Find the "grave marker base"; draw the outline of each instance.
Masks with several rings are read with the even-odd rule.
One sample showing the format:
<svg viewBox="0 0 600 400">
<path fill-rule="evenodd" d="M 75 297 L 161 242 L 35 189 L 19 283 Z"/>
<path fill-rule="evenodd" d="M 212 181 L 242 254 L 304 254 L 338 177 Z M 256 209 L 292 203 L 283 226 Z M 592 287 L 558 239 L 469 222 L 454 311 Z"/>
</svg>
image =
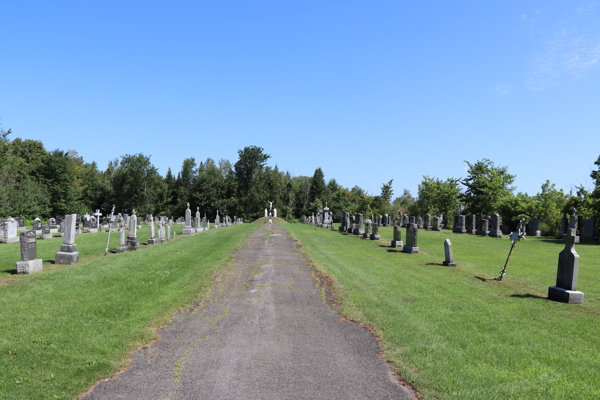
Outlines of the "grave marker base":
<svg viewBox="0 0 600 400">
<path fill-rule="evenodd" d="M 78 252 L 65 252 L 61 251 L 56 253 L 55 262 L 56 264 L 65 265 L 73 265 L 79 262 L 80 257 L 80 253 Z"/>
<path fill-rule="evenodd" d="M 24 261 L 20 261 L 16 262 L 17 272 L 19 274 L 31 274 L 41 272 L 43 271 L 43 259 L 36 259 L 34 260 Z"/>
<path fill-rule="evenodd" d="M 548 293 L 548 299 L 551 300 L 571 304 L 583 304 L 584 300 L 584 293 L 580 291 L 576 291 L 564 289 L 559 287 L 554 286 L 549 288 Z"/>
<path fill-rule="evenodd" d="M 403 250 L 404 253 L 412 254 L 414 253 L 418 253 L 420 252 L 420 248 L 419 247 L 415 247 L 406 245 L 404 245 Z"/>
<path fill-rule="evenodd" d="M 404 246 L 403 241 L 397 241 L 395 240 L 391 242 L 391 247 L 396 248 L 403 248 Z"/>
<path fill-rule="evenodd" d="M 455 267 L 456 265 L 456 263 L 454 262 L 443 261 L 443 265 L 446 266 Z"/>
</svg>

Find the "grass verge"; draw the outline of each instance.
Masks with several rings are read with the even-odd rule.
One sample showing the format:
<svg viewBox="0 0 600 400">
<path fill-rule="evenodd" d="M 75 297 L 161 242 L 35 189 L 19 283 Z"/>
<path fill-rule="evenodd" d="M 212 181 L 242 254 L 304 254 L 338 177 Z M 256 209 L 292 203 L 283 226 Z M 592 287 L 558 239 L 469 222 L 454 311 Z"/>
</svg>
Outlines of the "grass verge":
<svg viewBox="0 0 600 400">
<path fill-rule="evenodd" d="M 387 360 L 393 363 L 405 380 L 415 385 L 424 399 L 600 399 L 600 245 L 577 245 L 581 258 L 580 289 L 586 293 L 585 305 L 568 305 L 547 300 L 547 287 L 555 284 L 558 254 L 565 247 L 560 241 L 544 238 L 531 238 L 517 245 L 508 267 L 508 275 L 503 282 L 493 281 L 504 264 L 510 245 L 510 240 L 420 230 L 420 254 L 411 255 L 398 252 L 390 247 L 392 228 L 381 228 L 382 241 L 373 241 L 303 224 L 285 225 L 318 268 L 332 277 L 342 300 L 341 313 L 347 317 L 373 326 L 382 342 Z M 451 238 L 457 268 L 441 266 L 444 257 L 443 240 Z"/>
<path fill-rule="evenodd" d="M 127 365 L 127 355 L 141 345 L 156 338 L 154 327 L 169 323 L 173 312 L 191 302 L 208 286 L 214 273 L 231 258 L 231 252 L 245 241 L 249 232 L 258 226 L 251 224 L 243 224 L 205 232 L 191 236 L 180 236 L 173 241 L 159 245 L 145 246 L 139 251 L 102 256 L 104 245 L 97 249 L 102 233 L 77 236 L 77 246 L 82 255 L 80 264 L 73 266 L 50 267 L 42 273 L 29 276 L 20 276 L 0 286 L 0 399 L 52 399 L 75 398 L 97 380 L 109 377 Z M 4 252 L 11 252 L 10 247 L 0 246 L 0 260 L 6 259 Z M 52 244 L 42 243 L 42 253 L 51 251 L 43 248 Z M 63 241 L 56 239 L 56 248 Z"/>
</svg>

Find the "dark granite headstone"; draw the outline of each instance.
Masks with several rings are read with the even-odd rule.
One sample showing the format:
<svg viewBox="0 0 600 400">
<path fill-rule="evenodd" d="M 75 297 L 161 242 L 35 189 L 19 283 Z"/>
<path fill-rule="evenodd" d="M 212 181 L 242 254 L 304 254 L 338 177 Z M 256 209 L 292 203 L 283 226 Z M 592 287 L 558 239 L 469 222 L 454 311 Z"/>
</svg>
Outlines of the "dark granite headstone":
<svg viewBox="0 0 600 400">
<path fill-rule="evenodd" d="M 20 241 L 21 261 L 28 261 L 37 259 L 36 244 L 36 234 L 35 230 L 28 230 L 20 234 Z"/>
</svg>

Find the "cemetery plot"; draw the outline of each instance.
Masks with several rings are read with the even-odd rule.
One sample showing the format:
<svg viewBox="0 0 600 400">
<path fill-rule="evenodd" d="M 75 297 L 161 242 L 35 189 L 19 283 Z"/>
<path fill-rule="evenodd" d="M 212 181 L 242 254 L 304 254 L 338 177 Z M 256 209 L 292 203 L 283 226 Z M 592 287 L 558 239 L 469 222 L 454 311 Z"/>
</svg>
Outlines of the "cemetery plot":
<svg viewBox="0 0 600 400">
<path fill-rule="evenodd" d="M 257 226 L 252 224 L 241 224 L 227 229 L 215 230 L 191 237 L 184 237 L 161 246 L 143 246 L 144 250 L 103 256 L 108 233 L 102 233 L 77 236 L 77 249 L 81 254 L 81 262 L 72 266 L 54 266 L 45 262 L 54 256 L 60 241 L 38 241 L 37 254 L 30 256 L 45 259 L 44 272 L 33 276 L 14 276 L 15 261 L 19 260 L 19 245 L 3 245 L 0 250 L 0 310 L 3 338 L 11 338 L 0 342 L 0 369 L 3 373 L 0 389 L 0 398 L 23 398 L 28 399 L 49 398 L 76 398 L 97 380 L 108 378 L 126 365 L 129 352 L 156 338 L 151 328 L 169 321 L 174 311 L 193 301 L 208 286 L 215 271 L 231 259 L 232 250 L 242 245 L 248 233 Z M 120 242 L 117 234 L 116 241 L 109 247 L 113 248 Z M 141 232 L 141 241 L 147 240 L 146 233 Z M 182 226 L 173 226 L 181 232 Z"/>
<path fill-rule="evenodd" d="M 548 287 L 556 284 L 559 253 L 566 248 L 563 240 L 535 237 L 521 241 L 511 257 L 509 271 L 502 282 L 494 280 L 505 263 L 511 240 L 441 231 L 419 230 L 420 254 L 405 254 L 391 247 L 393 227 L 380 227 L 381 240 L 375 243 L 302 224 L 288 224 L 288 228 L 301 245 L 302 249 L 320 270 L 330 275 L 341 296 L 343 317 L 372 325 L 382 340 L 386 357 L 403 377 L 418 388 L 422 398 L 463 399 L 467 398 L 530 399 L 595 398 L 600 391 L 598 350 L 600 346 L 600 335 L 596 334 L 600 312 L 600 246 L 596 244 L 576 244 L 580 262 L 578 290 L 586 293 L 586 303 L 577 305 L 548 301 Z M 452 246 L 452 257 L 445 255 L 444 240 L 450 238 Z M 457 264 L 452 269 L 442 265 L 445 260 Z M 565 342 L 568 337 L 568 345 L 551 345 Z"/>
</svg>

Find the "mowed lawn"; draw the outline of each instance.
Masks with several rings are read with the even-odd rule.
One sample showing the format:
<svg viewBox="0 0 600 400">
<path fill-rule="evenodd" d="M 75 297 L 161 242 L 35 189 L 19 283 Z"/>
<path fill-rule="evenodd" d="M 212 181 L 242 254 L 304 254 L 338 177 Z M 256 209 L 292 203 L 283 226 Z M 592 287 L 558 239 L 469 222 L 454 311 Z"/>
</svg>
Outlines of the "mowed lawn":
<svg viewBox="0 0 600 400">
<path fill-rule="evenodd" d="M 318 268 L 332 277 L 342 300 L 341 313 L 351 319 L 372 325 L 382 340 L 386 357 L 403 377 L 417 388 L 424 399 L 600 399 L 600 246 L 596 244 L 578 244 L 577 249 L 581 259 L 578 289 L 585 293 L 585 304 L 569 305 L 546 300 L 548 287 L 555 284 L 558 256 L 564 245 L 561 241 L 550 238 L 529 238 L 518 243 L 513 252 L 504 281 L 494 281 L 504 264 L 511 244 L 510 240 L 455 234 L 448 230 L 438 232 L 419 230 L 421 254 L 404 254 L 391 248 L 392 227 L 382 227 L 380 242 L 302 224 L 286 224 L 289 230 Z M 443 267 L 445 238 L 452 240 L 456 267 Z"/>
<path fill-rule="evenodd" d="M 156 337 L 153 327 L 170 322 L 172 313 L 195 300 L 210 283 L 211 278 L 217 270 L 231 260 L 233 250 L 245 242 L 249 232 L 258 226 L 254 224 L 242 224 L 200 233 L 192 236 L 179 236 L 173 241 L 156 245 L 146 246 L 147 228 L 138 229 L 142 250 L 104 256 L 107 233 L 77 235 L 77 249 L 81 254 L 81 262 L 74 266 L 59 266 L 52 263 L 63 238 L 38 241 L 38 258 L 44 258 L 44 272 L 32 275 L 14 275 L 19 255 L 19 244 L 0 244 L 0 399 L 71 399 L 77 397 L 97 380 L 110 377 L 127 364 L 127 354 Z M 111 233 L 111 249 L 118 245 L 118 233 Z M 183 226 L 174 226 L 179 233 Z"/>
</svg>

